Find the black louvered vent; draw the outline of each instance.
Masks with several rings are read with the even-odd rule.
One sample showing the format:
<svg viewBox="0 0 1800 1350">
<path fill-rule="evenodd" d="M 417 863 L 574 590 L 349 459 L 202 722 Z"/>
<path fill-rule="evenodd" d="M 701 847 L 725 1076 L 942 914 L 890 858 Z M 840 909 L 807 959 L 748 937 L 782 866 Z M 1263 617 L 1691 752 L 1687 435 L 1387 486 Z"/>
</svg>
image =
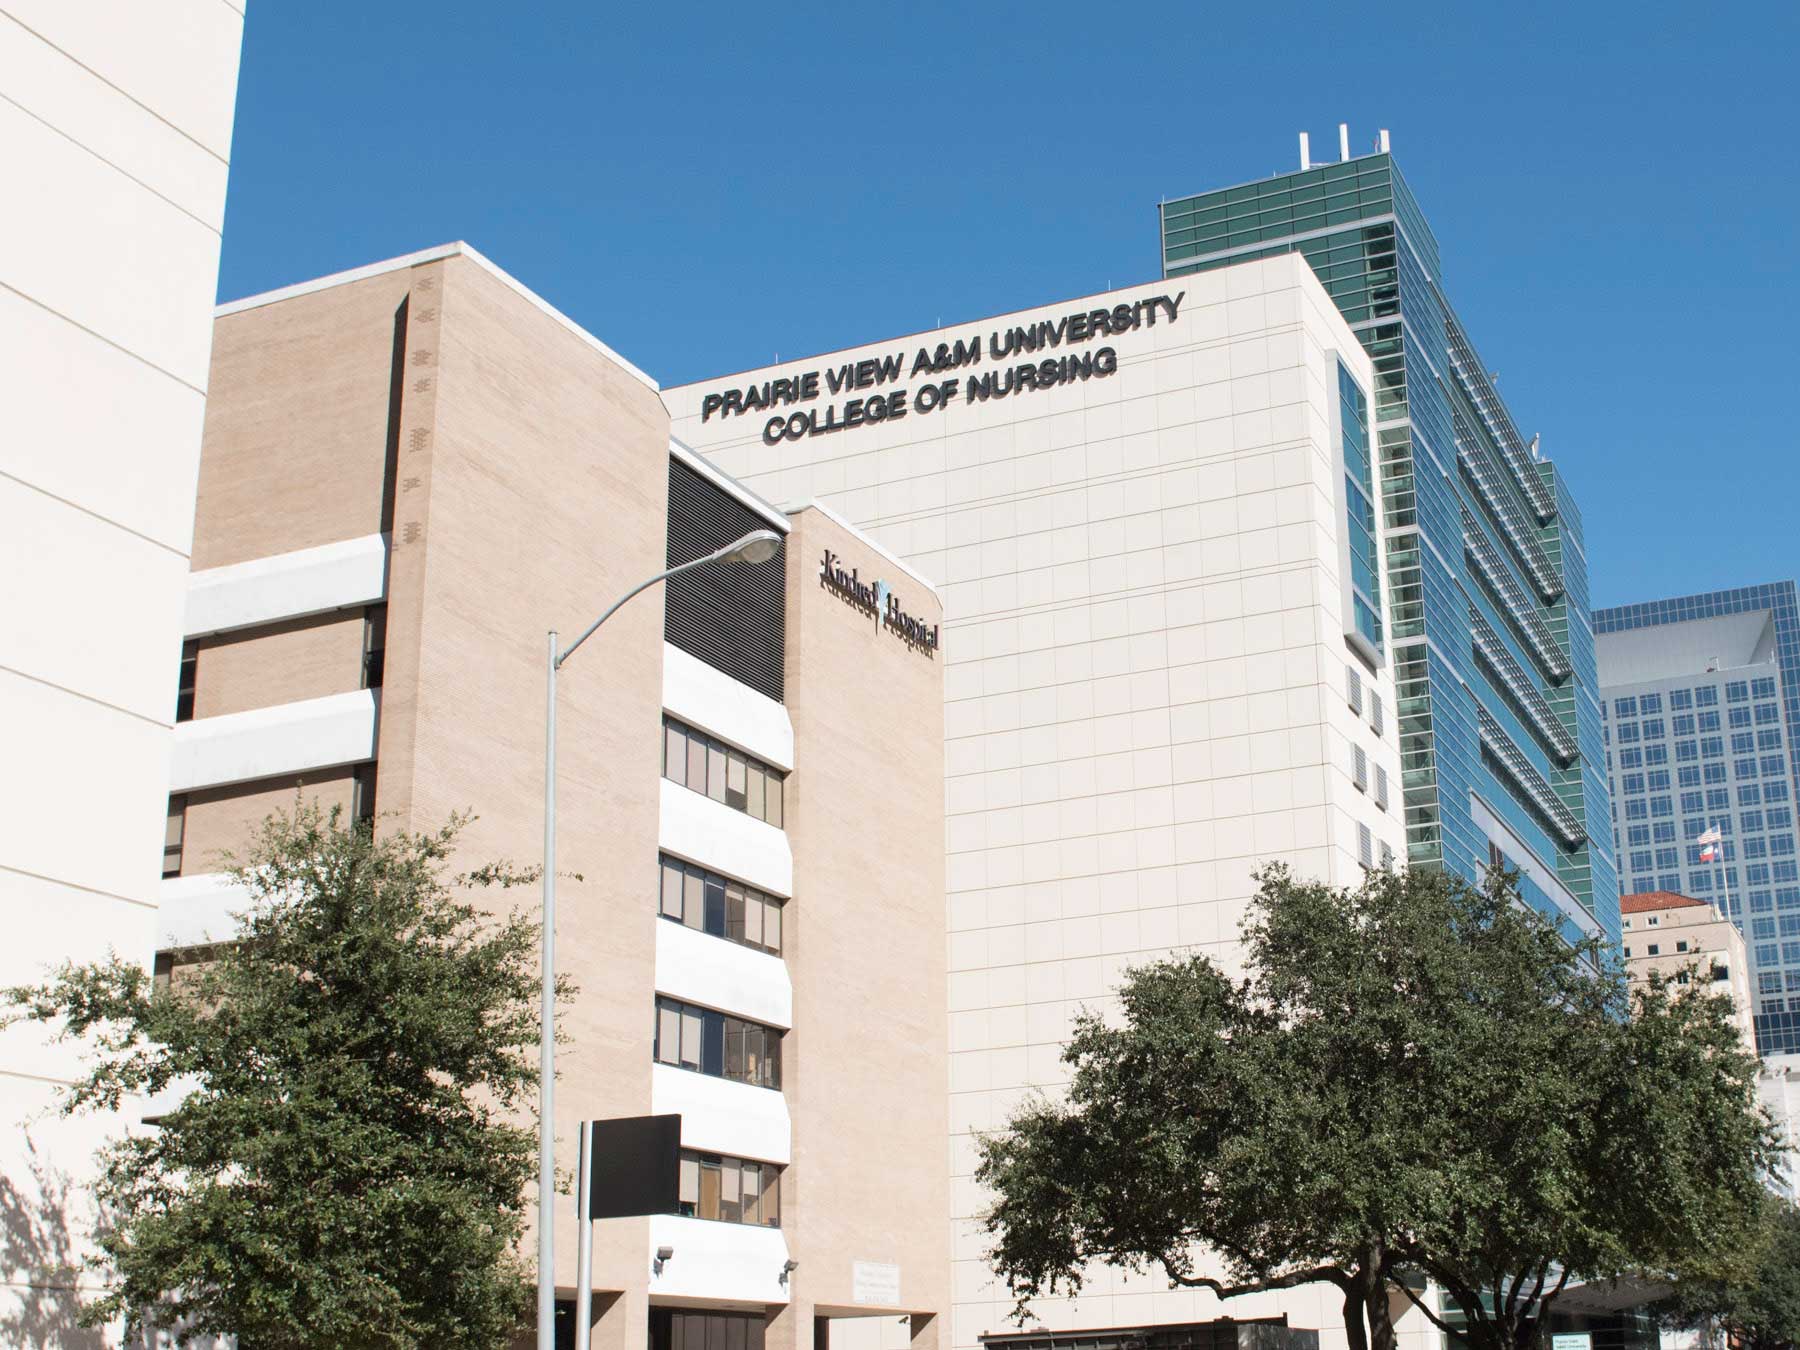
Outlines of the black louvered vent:
<svg viewBox="0 0 1800 1350">
<path fill-rule="evenodd" d="M 668 642 L 776 701 L 784 699 L 785 547 L 767 562 L 751 565 L 717 563 L 669 579 L 665 604 L 665 637 Z M 667 557 L 669 567 L 701 556 L 751 531 L 769 527 L 769 522 L 678 461 L 670 460 Z"/>
</svg>

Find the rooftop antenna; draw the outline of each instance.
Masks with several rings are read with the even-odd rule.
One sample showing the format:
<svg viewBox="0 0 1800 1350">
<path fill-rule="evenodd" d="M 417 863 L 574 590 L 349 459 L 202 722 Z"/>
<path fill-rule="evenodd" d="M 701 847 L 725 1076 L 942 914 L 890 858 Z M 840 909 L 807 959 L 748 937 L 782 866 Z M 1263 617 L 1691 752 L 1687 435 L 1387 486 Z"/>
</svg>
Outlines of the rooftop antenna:
<svg viewBox="0 0 1800 1350">
<path fill-rule="evenodd" d="M 1541 460 L 1540 445 L 1540 434 L 1534 433 L 1529 446 L 1530 458 L 1535 462 Z"/>
<path fill-rule="evenodd" d="M 1305 171 L 1311 169 L 1309 134 L 1303 130 L 1299 135 L 1300 170 Z"/>
<path fill-rule="evenodd" d="M 1379 129 L 1378 138 L 1378 146 L 1381 153 L 1391 153 L 1390 137 L 1388 129 Z"/>
<path fill-rule="evenodd" d="M 1340 155 L 1340 161 L 1346 162 L 1351 158 L 1349 138 L 1349 129 L 1347 123 L 1340 123 L 1338 127 Z"/>
</svg>

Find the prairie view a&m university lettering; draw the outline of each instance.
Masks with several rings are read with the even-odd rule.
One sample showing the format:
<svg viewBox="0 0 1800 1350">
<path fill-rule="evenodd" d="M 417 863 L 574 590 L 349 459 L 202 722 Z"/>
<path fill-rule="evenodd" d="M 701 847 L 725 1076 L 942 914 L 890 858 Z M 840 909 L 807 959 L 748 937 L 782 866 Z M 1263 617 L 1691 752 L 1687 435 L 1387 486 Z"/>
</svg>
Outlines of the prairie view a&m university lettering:
<svg viewBox="0 0 1800 1350">
<path fill-rule="evenodd" d="M 1117 374 L 1120 360 L 1115 346 L 1091 346 L 1096 340 L 1123 335 L 1177 320 L 1185 291 L 1091 309 L 988 332 L 984 342 L 980 331 L 918 346 L 909 364 L 904 349 L 825 368 L 706 393 L 701 400 L 701 422 L 797 407 L 790 413 L 773 412 L 761 424 L 765 444 L 809 438 L 936 411 L 956 402 L 975 403 Z M 985 349 L 986 368 L 902 388 L 898 381 L 982 366 Z M 801 406 L 854 391 L 854 396 L 819 407 Z"/>
</svg>

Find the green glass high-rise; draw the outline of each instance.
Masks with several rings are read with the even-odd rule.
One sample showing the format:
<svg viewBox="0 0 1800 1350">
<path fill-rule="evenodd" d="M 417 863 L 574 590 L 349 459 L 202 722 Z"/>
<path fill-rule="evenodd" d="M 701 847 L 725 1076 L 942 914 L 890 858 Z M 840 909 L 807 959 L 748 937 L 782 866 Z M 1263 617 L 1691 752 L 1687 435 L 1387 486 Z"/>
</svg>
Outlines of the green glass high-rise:
<svg viewBox="0 0 1800 1350">
<path fill-rule="evenodd" d="M 1619 913 L 1593 635 L 1580 516 L 1563 479 L 1521 434 L 1448 299 L 1438 242 L 1391 155 L 1385 151 L 1163 203 L 1160 209 L 1163 271 L 1168 278 L 1295 250 L 1303 254 L 1374 361 L 1376 384 L 1372 429 L 1385 514 L 1381 552 L 1385 564 L 1389 652 L 1396 665 L 1409 856 L 1414 865 L 1444 865 L 1473 880 L 1496 858 L 1519 869 L 1527 898 L 1577 929 L 1619 939 Z"/>
</svg>

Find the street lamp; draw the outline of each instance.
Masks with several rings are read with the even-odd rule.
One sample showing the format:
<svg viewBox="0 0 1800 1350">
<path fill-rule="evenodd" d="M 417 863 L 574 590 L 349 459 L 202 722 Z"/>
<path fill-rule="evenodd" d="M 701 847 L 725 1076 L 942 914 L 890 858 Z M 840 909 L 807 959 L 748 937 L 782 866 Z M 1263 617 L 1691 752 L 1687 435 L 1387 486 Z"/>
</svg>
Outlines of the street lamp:
<svg viewBox="0 0 1800 1350">
<path fill-rule="evenodd" d="M 554 967 L 555 887 L 556 876 L 555 843 L 556 694 L 558 669 L 621 607 L 645 589 L 674 575 L 715 563 L 752 564 L 770 560 L 781 547 L 782 537 L 771 529 L 753 531 L 713 552 L 665 570 L 630 589 L 597 618 L 568 648 L 559 651 L 557 631 L 548 632 L 542 942 L 540 1055 L 537 1350 L 554 1350 L 554 1127 L 553 1120 L 555 972 Z"/>
</svg>

